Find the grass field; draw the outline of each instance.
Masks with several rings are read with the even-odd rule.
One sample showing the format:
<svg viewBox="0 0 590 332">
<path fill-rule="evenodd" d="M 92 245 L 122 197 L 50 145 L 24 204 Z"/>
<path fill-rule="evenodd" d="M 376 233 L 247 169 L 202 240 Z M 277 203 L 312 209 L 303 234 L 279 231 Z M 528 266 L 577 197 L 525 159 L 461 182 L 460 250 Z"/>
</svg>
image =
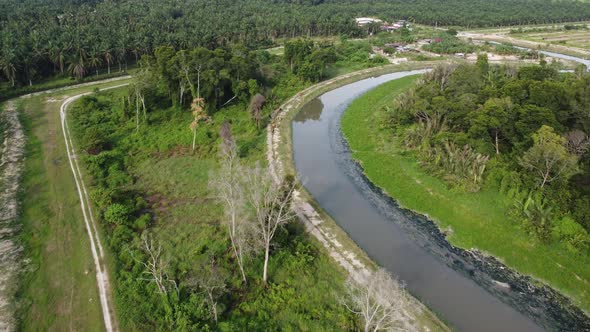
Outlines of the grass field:
<svg viewBox="0 0 590 332">
<path fill-rule="evenodd" d="M 588 258 L 572 255 L 557 244 L 547 245 L 541 244 L 505 216 L 507 200 L 493 190 L 486 190 L 476 193 L 468 193 L 455 189 L 450 189 L 444 182 L 421 169 L 413 154 L 401 152 L 390 130 L 384 129 L 380 126 L 385 115 L 383 106 L 390 104 L 395 96 L 411 85 L 414 78 L 410 77 L 386 83 L 353 102 L 342 118 L 342 129 L 352 149 L 353 157 L 361 163 L 368 178 L 397 200 L 406 208 L 428 215 L 443 229 L 451 229 L 449 239 L 452 244 L 466 249 L 477 248 L 500 259 L 507 265 L 525 274 L 531 275 L 568 295 L 575 303 L 586 311 L 590 311 L 590 262 Z"/>
<path fill-rule="evenodd" d="M 266 130 L 257 128 L 243 104 L 234 104 L 216 112 L 207 123 L 198 127 L 196 152 L 191 150 L 192 134 L 187 125 L 191 119 L 191 113 L 182 108 L 150 109 L 147 124 L 141 124 L 141 131 L 136 131 L 133 119 L 112 129 L 117 132 L 111 148 L 133 158 L 126 165 L 126 171 L 135 178 L 131 188 L 145 199 L 152 218 L 149 229 L 168 257 L 176 277 L 184 281 L 209 254 L 224 258 L 229 245 L 224 226 L 220 224 L 224 212 L 208 185 L 211 174 L 217 167 L 218 134 L 220 125 L 227 119 L 231 119 L 232 133 L 238 144 L 241 157 L 248 163 L 265 160 Z M 259 254 L 246 265 L 249 287 L 241 289 L 237 273 L 230 278 L 227 286 L 233 290 L 226 300 L 227 306 L 220 315 L 220 330 L 241 330 L 238 326 L 245 327 L 249 330 L 298 330 L 321 331 L 340 330 L 353 325 L 352 316 L 334 297 L 341 293 L 345 274 L 321 247 L 304 233 L 301 225 L 296 223 L 288 227 L 292 237 L 288 240 L 282 231 L 269 262 L 269 286 L 259 282 L 262 262 Z M 161 302 L 155 294 L 156 303 L 136 289 L 145 287 L 151 292 L 150 283 L 142 279 L 128 280 L 121 276 L 130 272 L 119 268 L 116 273 L 116 299 L 121 329 L 125 331 L 152 330 L 154 322 L 161 322 L 163 314 L 149 307 Z M 97 95 L 101 101 L 117 104 L 123 90 Z M 79 103 L 72 106 L 70 124 L 75 128 Z M 199 306 L 183 297 L 181 304 L 194 309 Z M 135 305 L 130 298 L 150 303 L 146 306 Z M 107 243 L 112 243 L 113 236 L 107 236 Z M 99 188 L 100 184 L 94 182 L 93 189 Z M 161 325 L 162 330 L 170 329 Z M 92 108 L 83 112 L 93 112 Z"/>
<path fill-rule="evenodd" d="M 512 34 L 510 36 L 544 44 L 565 45 L 590 50 L 590 28 L 579 30 L 564 30 L 540 32 L 527 32 Z"/>
<path fill-rule="evenodd" d="M 19 100 L 28 139 L 22 197 L 22 232 L 26 255 L 30 261 L 19 294 L 20 301 L 23 305 L 20 314 L 20 331 L 100 331 L 104 329 L 89 241 L 84 226 L 74 182 L 68 162 L 60 123 L 59 108 L 64 97 L 87 91 L 92 91 L 95 87 L 121 84 L 122 80 L 106 84 L 68 90 L 57 93 Z"/>
</svg>

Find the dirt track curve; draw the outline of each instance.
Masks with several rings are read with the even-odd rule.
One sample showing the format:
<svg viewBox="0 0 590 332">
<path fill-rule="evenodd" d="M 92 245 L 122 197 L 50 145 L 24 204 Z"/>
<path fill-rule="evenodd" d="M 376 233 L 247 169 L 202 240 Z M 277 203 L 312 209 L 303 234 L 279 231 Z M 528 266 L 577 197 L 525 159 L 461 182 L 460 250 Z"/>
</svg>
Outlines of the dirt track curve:
<svg viewBox="0 0 590 332">
<path fill-rule="evenodd" d="M 97 283 L 106 332 L 118 331 L 114 318 L 114 310 L 112 306 L 113 301 L 112 296 L 112 290 L 106 266 L 104 263 L 105 257 L 96 224 L 97 224 L 92 211 L 88 192 L 78 163 L 78 159 L 70 133 L 67 121 L 67 108 L 73 102 L 82 97 L 94 93 L 92 92 L 87 92 L 67 98 L 62 104 L 60 108 L 60 116 L 62 129 L 70 166 L 76 185 L 80 201 L 80 206 L 82 211 L 86 229 L 90 241 L 92 254 L 95 266 Z M 102 89 L 100 90 L 108 90 L 122 87 L 128 85 L 128 83 L 118 85 Z M 102 83 L 103 81 L 97 83 Z"/>
</svg>

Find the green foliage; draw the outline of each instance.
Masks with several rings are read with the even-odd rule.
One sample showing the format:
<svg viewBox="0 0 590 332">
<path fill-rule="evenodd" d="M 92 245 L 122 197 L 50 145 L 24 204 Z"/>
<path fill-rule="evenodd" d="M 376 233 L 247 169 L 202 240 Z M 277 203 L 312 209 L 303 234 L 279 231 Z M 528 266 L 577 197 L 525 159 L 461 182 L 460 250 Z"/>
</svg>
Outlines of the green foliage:
<svg viewBox="0 0 590 332">
<path fill-rule="evenodd" d="M 316 43 L 310 40 L 304 39 L 289 40 L 285 44 L 285 52 L 284 57 L 292 73 L 297 75 L 305 80 L 316 82 L 324 78 L 326 67 L 336 61 L 336 52 L 334 46 Z"/>
<path fill-rule="evenodd" d="M 461 148 L 452 142 L 446 141 L 441 145 L 435 146 L 422 153 L 423 161 L 428 163 L 435 171 L 442 172 L 444 179 L 450 183 L 461 186 L 470 191 L 477 191 L 480 187 L 489 157 L 476 152 L 466 144 Z"/>
<path fill-rule="evenodd" d="M 533 173 L 540 183 L 541 188 L 554 181 L 565 181 L 578 171 L 577 164 L 577 157 L 569 153 L 566 149 L 565 145 L 566 139 L 553 132 L 553 128 L 543 125 L 533 136 L 534 144 L 529 150 L 525 152 L 520 162 L 523 167 Z"/>
<path fill-rule="evenodd" d="M 176 49 L 185 49 L 197 46 L 212 48 L 241 44 L 251 49 L 272 46 L 277 38 L 328 36 L 347 36 L 355 38 L 365 36 L 369 29 L 358 28 L 353 18 L 360 16 L 376 16 L 387 19 L 412 18 L 415 22 L 429 25 L 498 26 L 587 20 L 590 16 L 590 4 L 574 1 L 549 2 L 541 0 L 500 0 L 491 2 L 482 0 L 457 0 L 449 2 L 426 0 L 418 2 L 398 0 L 295 1 L 287 0 L 253 0 L 247 1 L 219 0 L 212 6 L 208 0 L 159 1 L 154 0 L 94 1 L 47 1 L 41 5 L 35 0 L 18 1 L 10 0 L 3 2 L 0 24 L 3 28 L 0 39 L 0 76 L 7 90 L 12 92 L 12 86 L 27 85 L 57 73 L 79 78 L 93 76 L 100 72 L 123 71 L 129 63 L 137 62 L 140 56 L 154 53 L 158 47 L 169 45 Z M 452 37 L 454 29 L 449 29 L 444 35 Z M 566 25 L 567 30 L 577 25 Z M 407 29 L 402 29 L 401 34 L 407 33 Z"/>
<path fill-rule="evenodd" d="M 569 239 L 551 236 L 554 223 L 567 215 L 573 215 L 580 227 L 588 225 L 589 215 L 587 207 L 590 193 L 577 183 L 587 183 L 588 175 L 588 156 L 584 153 L 577 155 L 567 150 L 574 144 L 559 133 L 586 127 L 586 117 L 581 110 L 582 104 L 587 106 L 590 100 L 582 96 L 589 74 L 561 75 L 553 68 L 546 66 L 527 66 L 516 69 L 508 67 L 490 65 L 485 56 L 479 56 L 476 64 L 440 67 L 427 74 L 412 88 L 396 97 L 395 101 L 385 106 L 388 116 L 380 125 L 391 129 L 409 151 L 414 152 L 424 167 L 450 185 L 472 191 L 483 189 L 497 190 L 514 201 L 508 212 L 509 218 L 543 243 L 547 244 L 554 240 L 567 244 Z M 578 132 L 579 140 L 586 133 Z"/>
<path fill-rule="evenodd" d="M 209 110 L 213 110 L 236 98 L 242 101 L 247 101 L 256 90 L 256 79 L 260 79 L 257 74 L 258 64 L 255 60 L 255 54 L 240 46 L 211 50 L 204 48 L 197 48 L 177 51 L 173 48 L 168 46 L 155 48 L 154 56 L 146 56 L 141 59 L 142 69 L 147 73 L 143 78 L 144 89 L 156 89 L 162 97 L 167 97 L 173 105 L 182 105 L 198 97 L 204 98 L 207 103 Z"/>
<path fill-rule="evenodd" d="M 571 197 L 587 197 L 570 184 L 560 184 L 560 188 L 549 186 L 542 192 L 531 196 L 540 203 L 529 203 L 528 212 L 537 219 L 530 221 L 525 218 L 522 205 L 529 196 L 530 188 L 538 187 L 524 176 L 518 164 L 518 157 L 522 150 L 515 153 L 506 145 L 501 145 L 501 155 L 492 155 L 486 167 L 486 178 L 478 192 L 469 192 L 448 185 L 439 174 L 421 165 L 419 161 L 419 152 L 413 149 L 404 149 L 402 139 L 403 130 L 418 123 L 413 117 L 416 110 L 430 111 L 431 97 L 441 95 L 441 80 L 424 85 L 421 81 L 430 76 L 426 76 L 413 81 L 418 85 L 411 86 L 411 77 L 385 83 L 355 100 L 343 115 L 342 130 L 350 146 L 352 157 L 360 162 L 368 178 L 395 199 L 401 206 L 426 215 L 441 229 L 452 229 L 447 238 L 453 245 L 468 249 L 475 248 L 501 259 L 504 263 L 520 272 L 544 281 L 569 296 L 584 308 L 590 308 L 590 297 L 586 290 L 588 286 L 586 281 L 590 278 L 590 255 L 582 250 L 573 253 L 567 249 L 565 240 L 556 237 L 554 230 L 564 215 L 571 214 L 576 223 L 584 225 L 582 215 L 588 215 L 590 200 L 567 198 L 563 190 Z M 467 94 L 463 92 L 469 85 L 459 86 L 440 72 L 431 77 L 446 78 L 446 86 L 455 89 L 445 94 L 451 102 L 438 105 L 447 105 L 445 116 L 448 132 L 436 134 L 433 138 L 442 137 L 459 142 L 467 139 L 474 142 L 465 128 L 469 128 L 473 115 L 469 112 L 478 112 L 488 99 L 483 90 Z M 398 104 L 392 100 L 405 91 L 413 95 L 412 102 Z M 515 79 L 511 74 L 503 78 L 494 74 L 493 84 L 498 87 Z M 565 196 L 566 203 L 555 203 L 556 196 Z M 392 117 L 393 112 L 405 112 L 400 118 Z M 481 153 L 477 144 L 471 143 L 472 148 Z M 547 243 L 540 241 L 539 237 L 549 238 Z M 475 73 L 479 72 L 465 69 L 464 73 Z M 496 68 L 492 64 L 490 71 L 495 73 Z M 470 77 L 461 73 L 460 78 Z M 493 98 L 504 97 L 501 93 Z M 472 74 L 472 80 L 479 79 Z M 522 203 L 515 206 L 516 201 Z"/>
<path fill-rule="evenodd" d="M 105 224 L 106 237 L 115 260 L 114 282 L 118 316 L 125 330 L 242 330 L 276 328 L 290 328 L 294 330 L 352 330 L 355 324 L 351 314 L 337 302 L 335 296 L 341 291 L 342 273 L 319 247 L 308 238 L 301 227 L 292 224 L 280 232 L 269 263 L 269 283 L 267 287 L 256 281 L 261 272 L 263 257 L 256 255 L 249 260 L 246 266 L 249 283 L 242 286 L 240 274 L 229 246 L 225 228 L 220 223 L 224 213 L 207 186 L 209 175 L 217 166 L 218 132 L 223 123 L 231 123 L 232 136 L 236 141 L 240 156 L 247 163 L 265 160 L 266 130 L 251 121 L 247 103 L 240 102 L 212 112 L 210 119 L 197 128 L 197 151 L 191 151 L 192 132 L 186 127 L 192 115 L 176 106 L 169 107 L 160 101 L 158 89 L 147 89 L 145 96 L 148 108 L 145 121 L 137 130 L 133 116 L 125 116 L 126 91 L 103 93 L 83 99 L 71 109 L 71 125 L 75 140 L 82 140 L 85 133 L 91 130 L 103 133 L 99 149 L 89 149 L 82 159 L 92 180 L 92 198 Z M 157 247 L 161 247 L 161 256 L 170 290 L 163 295 L 147 275 L 144 264 L 148 256 L 142 248 L 141 235 L 151 233 Z M 271 104 L 262 108 L 265 126 L 268 114 L 276 102 L 295 92 L 296 86 L 289 83 L 306 84 L 293 74 L 279 78 L 289 90 L 271 94 Z M 211 311 L 213 305 L 205 289 L 210 277 L 203 272 L 214 270 L 219 272 L 214 279 L 223 283 L 225 291 L 216 293 L 219 324 L 215 324 Z M 178 292 L 172 285 L 171 280 L 177 284 Z"/>
<path fill-rule="evenodd" d="M 116 225 L 125 225 L 128 221 L 129 216 L 129 212 L 130 212 L 126 206 L 121 204 L 115 203 L 106 208 L 104 212 L 104 217 L 103 217 L 106 222 L 112 223 Z"/>
<path fill-rule="evenodd" d="M 535 234 L 539 240 L 548 243 L 551 239 L 552 220 L 554 216 L 552 207 L 547 204 L 547 202 L 540 193 L 529 192 L 523 199 L 521 194 L 516 197 L 514 205 L 516 212 L 513 216 L 519 215 L 526 229 Z"/>
<path fill-rule="evenodd" d="M 459 38 L 453 35 L 446 33 L 442 33 L 431 43 L 423 46 L 423 49 L 427 51 L 442 54 L 468 53 L 472 53 L 476 50 L 476 46 L 465 42 Z"/>
<path fill-rule="evenodd" d="M 585 253 L 589 249 L 590 241 L 590 237 L 587 232 L 580 224 L 576 222 L 572 219 L 566 216 L 557 222 L 553 229 L 553 233 L 560 241 L 564 242 L 569 250 L 574 253 Z"/>
</svg>

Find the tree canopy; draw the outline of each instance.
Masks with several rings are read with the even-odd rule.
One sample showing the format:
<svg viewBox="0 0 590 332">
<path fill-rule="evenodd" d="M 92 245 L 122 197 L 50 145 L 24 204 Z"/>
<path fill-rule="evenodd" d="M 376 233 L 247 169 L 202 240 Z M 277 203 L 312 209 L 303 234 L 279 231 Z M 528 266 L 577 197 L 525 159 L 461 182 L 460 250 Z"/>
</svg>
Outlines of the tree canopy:
<svg viewBox="0 0 590 332">
<path fill-rule="evenodd" d="M 141 55 L 152 54 L 158 47 L 166 45 L 178 50 L 201 46 L 211 49 L 232 44 L 242 44 L 251 49 L 272 45 L 277 38 L 304 36 L 322 36 L 343 35 L 357 37 L 368 33 L 355 25 L 354 17 L 375 16 L 388 21 L 406 19 L 419 23 L 434 25 L 457 25 L 470 27 L 551 23 L 590 19 L 590 3 L 570 1 L 516 0 L 455 0 L 449 1 L 427 0 L 414 1 L 356 0 L 311 0 L 307 1 L 279 0 L 190 0 L 173 1 L 139 0 L 105 1 L 91 0 L 51 0 L 47 1 L 27 0 L 5 0 L 0 3 L 0 77 L 11 84 L 30 84 L 34 81 L 52 74 L 69 72 L 72 76 L 80 78 L 101 69 L 124 68 L 128 62 L 138 60 Z M 311 61 L 303 70 L 315 70 Z"/>
</svg>

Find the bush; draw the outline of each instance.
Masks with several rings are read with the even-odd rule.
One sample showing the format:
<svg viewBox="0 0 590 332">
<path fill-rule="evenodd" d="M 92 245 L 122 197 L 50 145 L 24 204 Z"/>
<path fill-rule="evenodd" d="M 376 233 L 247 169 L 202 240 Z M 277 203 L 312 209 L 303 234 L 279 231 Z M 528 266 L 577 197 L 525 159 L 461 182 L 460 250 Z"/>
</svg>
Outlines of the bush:
<svg viewBox="0 0 590 332">
<path fill-rule="evenodd" d="M 137 219 L 136 219 L 133 226 L 136 230 L 141 231 L 145 230 L 150 225 L 151 221 L 151 217 L 149 213 L 147 213 L 142 215 Z"/>
<path fill-rule="evenodd" d="M 130 212 L 128 208 L 124 205 L 118 203 L 114 203 L 107 208 L 104 213 L 104 220 L 110 223 L 118 225 L 125 225 L 129 220 L 129 216 Z"/>
<path fill-rule="evenodd" d="M 590 238 L 587 231 L 579 224 L 571 218 L 566 216 L 556 223 L 555 227 L 553 229 L 553 235 L 559 240 L 564 243 L 567 249 L 574 253 L 584 252 L 588 250 L 588 246 L 590 242 Z"/>
</svg>

